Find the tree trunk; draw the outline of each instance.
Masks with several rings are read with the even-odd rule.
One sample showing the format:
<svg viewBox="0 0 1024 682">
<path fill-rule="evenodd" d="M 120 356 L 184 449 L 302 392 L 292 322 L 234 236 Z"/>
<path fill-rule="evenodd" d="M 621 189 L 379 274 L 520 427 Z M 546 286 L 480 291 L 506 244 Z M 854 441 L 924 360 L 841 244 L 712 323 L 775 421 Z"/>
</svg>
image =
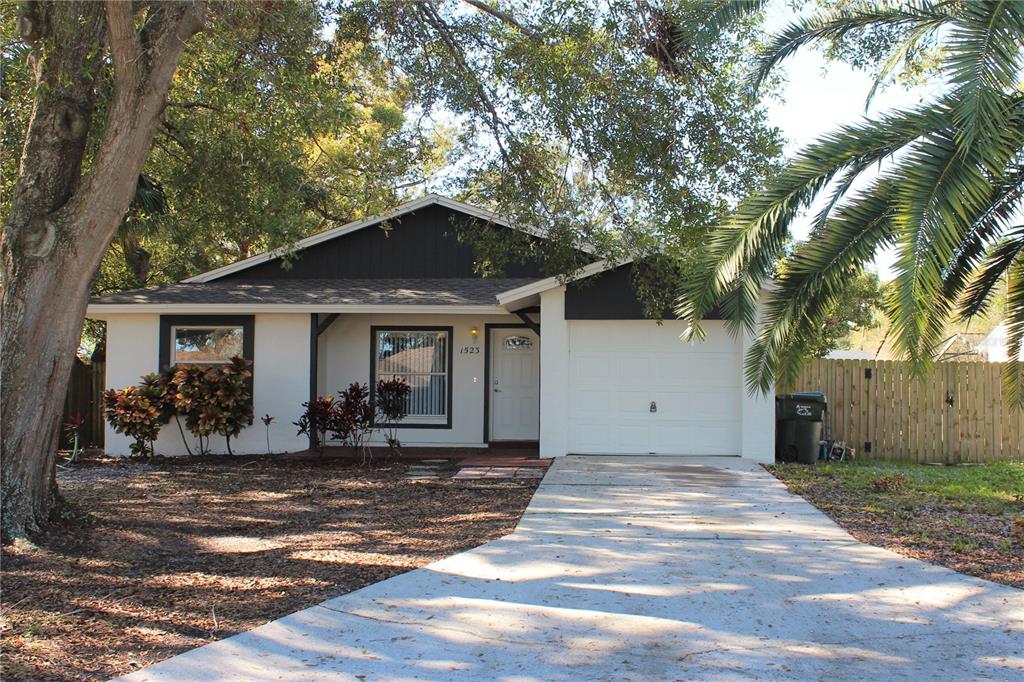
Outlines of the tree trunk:
<svg viewBox="0 0 1024 682">
<path fill-rule="evenodd" d="M 3 394 L 0 424 L 0 493 L 3 513 L 0 533 L 5 541 L 37 532 L 47 520 L 57 498 L 54 461 L 59 425 L 73 358 L 78 344 L 92 279 L 129 205 L 165 101 L 173 73 L 187 40 L 201 28 L 205 5 L 193 2 L 156 4 L 137 33 L 131 4 L 112 0 L 105 6 L 95 3 L 30 2 L 23 5 L 18 28 L 33 47 L 38 87 L 11 207 L 0 242 L 3 272 L 0 338 L 0 390 Z M 105 53 L 100 49 L 105 37 L 115 69 L 114 97 L 106 120 L 94 123 L 101 132 L 88 176 L 81 173 L 96 102 L 96 81 Z"/>
</svg>

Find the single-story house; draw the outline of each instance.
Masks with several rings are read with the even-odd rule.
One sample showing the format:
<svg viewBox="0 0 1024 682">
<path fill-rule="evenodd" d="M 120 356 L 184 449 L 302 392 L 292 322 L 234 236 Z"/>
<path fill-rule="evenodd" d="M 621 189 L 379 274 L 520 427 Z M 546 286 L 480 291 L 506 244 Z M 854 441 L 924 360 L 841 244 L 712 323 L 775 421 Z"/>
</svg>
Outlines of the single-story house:
<svg viewBox="0 0 1024 682">
<path fill-rule="evenodd" d="M 722 321 L 708 320 L 706 340 L 696 345 L 680 341 L 683 322 L 646 320 L 631 286 L 630 264 L 591 263 L 570 283 L 542 275 L 536 263 L 511 263 L 502 279 L 477 276 L 473 245 L 459 238 L 459 229 L 517 230 L 494 214 L 432 194 L 377 216 L 326 231 L 298 242 L 288 268 L 282 268 L 283 253 L 271 251 L 168 285 L 120 293 L 91 300 L 87 316 L 107 321 L 106 387 L 119 388 L 137 383 L 140 375 L 180 362 L 219 362 L 238 353 L 253 361 L 253 401 L 257 421 L 235 441 L 234 452 L 263 453 L 267 447 L 261 415 L 272 414 L 271 447 L 278 452 L 306 449 L 309 441 L 292 426 L 311 396 L 338 392 L 354 381 L 372 384 L 380 377 L 403 376 L 411 385 L 410 411 L 399 432 L 403 447 L 486 447 L 504 442 L 537 442 L 541 457 L 584 454 L 733 455 L 764 461 L 773 460 L 773 400 L 744 391 L 742 359 L 751 337 L 729 335 Z M 185 453 L 178 429 L 165 426 L 155 446 L 163 454 Z M 129 453 L 129 439 L 108 429 L 105 447 L 110 454 Z"/>
</svg>

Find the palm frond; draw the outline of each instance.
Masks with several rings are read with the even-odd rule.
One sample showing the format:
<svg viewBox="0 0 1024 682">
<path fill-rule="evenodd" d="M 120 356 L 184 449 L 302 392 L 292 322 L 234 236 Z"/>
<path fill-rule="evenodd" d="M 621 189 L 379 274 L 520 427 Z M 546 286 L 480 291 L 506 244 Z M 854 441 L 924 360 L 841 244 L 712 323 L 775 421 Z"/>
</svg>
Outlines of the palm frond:
<svg viewBox="0 0 1024 682">
<path fill-rule="evenodd" d="M 823 40 L 838 40 L 852 32 L 866 28 L 899 27 L 913 26 L 913 33 L 922 32 L 926 34 L 954 20 L 943 5 L 924 2 L 914 2 L 891 7 L 880 7 L 871 3 L 861 3 L 845 8 L 823 12 L 793 23 L 780 32 L 759 56 L 757 66 L 749 81 L 752 92 L 756 92 L 772 70 L 780 63 L 808 44 Z"/>
<path fill-rule="evenodd" d="M 998 131 L 1006 104 L 1005 95 L 1020 91 L 1021 61 L 1024 50 L 1021 38 L 1024 34 L 1024 16 L 1018 3 L 1007 0 L 965 2 L 958 10 L 958 18 L 949 40 L 947 70 L 958 100 L 956 112 L 961 125 L 962 145 L 969 148 L 980 135 Z"/>
<path fill-rule="evenodd" d="M 984 313 L 992 299 L 993 293 L 998 285 L 1007 275 L 1012 265 L 1024 252 L 1024 225 L 1018 225 L 1007 232 L 1006 236 L 991 246 L 987 252 L 984 261 L 977 270 L 973 279 L 966 288 L 961 305 L 961 317 L 968 318 Z"/>
<path fill-rule="evenodd" d="M 825 230 L 816 237 L 799 245 L 785 270 L 776 280 L 776 287 L 765 301 L 760 330 L 745 360 L 746 385 L 753 390 L 769 391 L 774 381 L 791 382 L 799 368 L 804 348 L 813 334 L 820 332 L 820 327 L 834 305 L 844 294 L 858 272 L 873 259 L 878 250 L 892 241 L 892 198 L 896 188 L 889 176 L 877 180 L 867 189 L 839 207 Z"/>
<path fill-rule="evenodd" d="M 1018 255 L 1008 270 L 1008 284 L 1006 310 L 1007 346 L 1008 360 L 1005 364 L 1003 374 L 1004 392 L 1011 405 L 1019 409 L 1024 409 L 1024 364 L 1021 360 L 1022 341 L 1024 343 L 1024 256 Z"/>
<path fill-rule="evenodd" d="M 850 169 L 862 171 L 892 155 L 931 130 L 949 124 L 948 117 L 952 104 L 946 100 L 936 104 L 895 112 L 855 126 L 844 126 L 804 149 L 765 189 L 742 202 L 726 224 L 714 231 L 708 245 L 708 265 L 684 283 L 676 311 L 679 317 L 689 322 L 687 336 L 692 340 L 702 338 L 701 318 L 716 305 L 726 312 L 731 331 L 754 326 L 757 302 L 761 286 L 771 273 L 784 247 L 792 221 L 836 175 Z M 832 200 L 834 205 L 856 178 L 856 173 L 844 178 Z"/>
<path fill-rule="evenodd" d="M 897 167 L 899 188 L 893 220 L 899 233 L 897 271 L 887 306 L 897 343 L 907 355 L 914 369 L 921 372 L 929 363 L 950 316 L 953 302 L 942 295 L 945 271 L 973 226 L 991 203 L 993 188 L 989 179 L 981 170 L 973 155 L 963 157 L 951 131 L 942 130 L 920 140 Z"/>
<path fill-rule="evenodd" d="M 996 185 L 992 204 L 973 226 L 970 232 L 965 236 L 955 257 L 947 266 L 944 278 L 943 297 L 958 302 L 958 318 L 965 322 L 984 311 L 995 282 L 987 284 L 982 281 L 988 268 L 979 268 L 984 258 L 992 259 L 993 244 L 1004 238 L 1024 241 L 1024 233 L 1019 233 L 1020 228 L 1010 227 L 1024 199 L 1024 167 L 1018 166 L 1009 171 Z M 995 276 L 996 282 L 1001 274 Z"/>
</svg>

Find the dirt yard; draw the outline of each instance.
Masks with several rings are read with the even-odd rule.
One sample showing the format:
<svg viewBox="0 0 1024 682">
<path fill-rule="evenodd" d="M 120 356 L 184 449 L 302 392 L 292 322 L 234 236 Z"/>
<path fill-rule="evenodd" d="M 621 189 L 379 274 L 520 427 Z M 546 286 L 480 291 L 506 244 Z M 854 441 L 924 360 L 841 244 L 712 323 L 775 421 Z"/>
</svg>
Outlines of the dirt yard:
<svg viewBox="0 0 1024 682">
<path fill-rule="evenodd" d="M 1024 589 L 1024 464 L 1006 463 L 953 467 L 864 462 L 853 464 L 832 464 L 813 466 L 790 464 L 767 467 L 792 492 L 802 496 L 827 514 L 859 540 L 964 573 Z"/>
<path fill-rule="evenodd" d="M 60 487 L 76 516 L 53 529 L 39 547 L 17 546 L 2 548 L 2 680 L 55 680 L 106 679 L 152 663 L 475 546 L 512 531 L 532 495 L 538 480 L 463 481 L 447 480 L 403 480 L 406 464 L 362 468 L 340 463 L 254 461 L 152 465 L 108 460 L 59 473 Z"/>
</svg>

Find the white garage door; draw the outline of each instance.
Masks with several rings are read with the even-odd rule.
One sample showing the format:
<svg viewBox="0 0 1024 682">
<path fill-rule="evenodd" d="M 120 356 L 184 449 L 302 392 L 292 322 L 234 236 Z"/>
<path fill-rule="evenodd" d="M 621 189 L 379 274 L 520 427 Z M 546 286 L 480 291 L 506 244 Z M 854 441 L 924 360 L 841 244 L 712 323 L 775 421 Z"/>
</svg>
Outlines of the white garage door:
<svg viewBox="0 0 1024 682">
<path fill-rule="evenodd" d="M 645 454 L 734 455 L 740 454 L 741 354 L 740 342 L 729 336 L 721 322 L 706 322 L 707 338 L 702 344 L 687 344 L 678 339 L 685 325 L 678 321 L 666 321 L 660 326 L 650 321 L 570 321 L 569 453 L 580 454 Z"/>
</svg>

